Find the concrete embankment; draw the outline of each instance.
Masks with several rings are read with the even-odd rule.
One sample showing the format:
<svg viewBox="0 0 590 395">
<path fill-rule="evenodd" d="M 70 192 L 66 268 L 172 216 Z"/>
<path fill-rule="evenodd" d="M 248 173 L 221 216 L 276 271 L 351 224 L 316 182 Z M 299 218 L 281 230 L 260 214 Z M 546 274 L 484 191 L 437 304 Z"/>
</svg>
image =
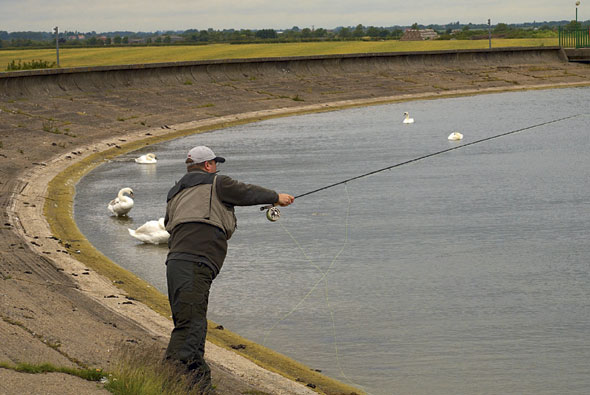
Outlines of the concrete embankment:
<svg viewBox="0 0 590 395">
<path fill-rule="evenodd" d="M 502 48 L 486 50 L 434 51 L 313 56 L 299 57 L 218 60 L 91 67 L 40 70 L 0 73 L 0 93 L 7 95 L 29 95 L 76 91 L 93 92 L 124 87 L 143 87 L 147 84 L 152 87 L 173 84 L 208 83 L 213 80 L 220 83 L 248 78 L 254 80 L 258 77 L 284 79 L 287 74 L 296 75 L 303 79 L 307 75 L 321 76 L 346 75 L 352 73 L 385 73 L 389 71 L 420 70 L 427 71 L 432 68 L 443 67 L 454 69 L 468 67 L 499 67 L 520 64 L 532 64 L 563 62 L 568 60 L 560 47 L 540 47 L 538 48 Z"/>
<path fill-rule="evenodd" d="M 90 156 L 108 156 L 166 139 L 237 122 L 247 122 L 268 117 L 378 103 L 516 90 L 590 85 L 590 66 L 566 62 L 559 48 L 509 49 L 351 55 L 172 63 L 0 73 L 0 205 L 3 225 L 0 229 L 0 330 L 5 346 L 0 349 L 0 361 L 38 363 L 47 361 L 60 365 L 108 367 L 118 342 L 144 343 L 162 340 L 161 329 L 128 318 L 140 303 L 128 304 L 123 291 L 109 288 L 99 293 L 94 285 L 80 285 L 81 279 L 97 279 L 101 274 L 84 265 L 72 263 L 79 255 L 74 248 L 81 240 L 54 240 L 45 222 L 43 206 L 50 203 L 55 208 L 72 203 L 61 196 L 48 196 L 48 185 L 53 176 Z M 316 376 L 308 378 L 283 371 L 289 378 L 315 384 Z M 232 376 L 251 385 L 238 371 Z M 394 115 L 391 122 L 401 120 L 402 114 Z"/>
</svg>

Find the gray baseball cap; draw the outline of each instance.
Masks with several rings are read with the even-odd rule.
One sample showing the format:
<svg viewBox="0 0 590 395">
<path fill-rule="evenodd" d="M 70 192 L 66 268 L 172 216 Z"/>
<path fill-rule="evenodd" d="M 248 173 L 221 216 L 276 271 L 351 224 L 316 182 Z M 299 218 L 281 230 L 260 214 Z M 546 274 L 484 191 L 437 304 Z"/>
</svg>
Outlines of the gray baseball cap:
<svg viewBox="0 0 590 395">
<path fill-rule="evenodd" d="M 207 161 L 214 160 L 221 163 L 225 162 L 225 158 L 216 156 L 214 152 L 208 147 L 204 146 L 196 146 L 188 152 L 186 161 L 188 162 L 192 161 L 194 163 L 201 163 Z"/>
</svg>

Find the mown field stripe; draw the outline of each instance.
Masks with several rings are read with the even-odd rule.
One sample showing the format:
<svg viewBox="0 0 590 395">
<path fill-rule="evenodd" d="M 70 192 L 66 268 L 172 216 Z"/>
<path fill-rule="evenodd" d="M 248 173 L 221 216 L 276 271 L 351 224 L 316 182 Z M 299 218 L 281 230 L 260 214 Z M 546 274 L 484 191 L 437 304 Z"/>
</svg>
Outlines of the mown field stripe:
<svg viewBox="0 0 590 395">
<path fill-rule="evenodd" d="M 450 50 L 467 49 L 486 49 L 489 45 L 488 40 L 464 40 L 402 41 L 391 40 L 387 41 L 362 41 L 260 44 L 217 44 L 190 46 L 111 47 L 95 48 L 60 48 L 60 67 L 98 66 L 202 60 L 300 56 L 364 53 Z M 5 69 L 12 60 L 27 62 L 34 60 L 56 61 L 55 49 L 24 50 L 0 50 L 0 71 Z M 517 47 L 535 47 L 558 46 L 558 38 L 543 38 L 541 39 L 492 39 L 492 48 Z"/>
</svg>

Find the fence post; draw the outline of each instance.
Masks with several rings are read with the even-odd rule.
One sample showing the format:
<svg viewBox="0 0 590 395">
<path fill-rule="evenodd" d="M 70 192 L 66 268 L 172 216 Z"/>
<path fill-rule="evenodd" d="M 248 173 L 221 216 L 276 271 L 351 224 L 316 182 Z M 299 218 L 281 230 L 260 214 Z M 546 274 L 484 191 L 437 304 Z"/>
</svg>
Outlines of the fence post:
<svg viewBox="0 0 590 395">
<path fill-rule="evenodd" d="M 56 35 L 55 39 L 56 45 L 56 53 L 57 65 L 58 69 L 60 67 L 59 54 L 59 33 L 57 25 L 54 29 L 55 35 Z"/>
</svg>

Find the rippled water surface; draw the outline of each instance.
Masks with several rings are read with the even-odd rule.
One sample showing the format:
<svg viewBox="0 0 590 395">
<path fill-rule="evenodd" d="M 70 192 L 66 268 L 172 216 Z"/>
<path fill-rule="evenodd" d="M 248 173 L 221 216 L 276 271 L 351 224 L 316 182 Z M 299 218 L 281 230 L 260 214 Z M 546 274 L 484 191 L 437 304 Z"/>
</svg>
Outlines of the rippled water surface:
<svg viewBox="0 0 590 395">
<path fill-rule="evenodd" d="M 581 115 L 421 160 L 304 197 L 282 211 L 281 220 L 271 224 L 257 207 L 237 208 L 239 224 L 222 271 L 212 287 L 209 317 L 227 328 L 374 394 L 586 394 L 590 386 L 590 140 L 589 115 Z M 589 112 L 590 88 L 510 93 L 385 105 L 270 120 L 194 136 L 148 147 L 103 165 L 84 177 L 77 186 L 75 217 L 80 229 L 98 249 L 122 266 L 138 274 L 165 293 L 165 246 L 143 245 L 128 236 L 127 229 L 164 215 L 167 190 L 184 174 L 184 153 L 194 145 L 207 145 L 229 160 L 220 166 L 221 172 L 243 181 L 298 195 L 351 177 L 473 141 L 568 116 Z M 105 205 L 126 185 L 135 190 L 135 206 L 128 221 L 110 217 Z M 155 152 L 159 160 L 156 166 L 134 164 L 133 158 L 147 152 Z M 449 142 L 446 137 L 455 130 L 465 135 L 461 142 Z M 417 120 L 412 126 L 401 123 L 404 110 Z"/>
</svg>

